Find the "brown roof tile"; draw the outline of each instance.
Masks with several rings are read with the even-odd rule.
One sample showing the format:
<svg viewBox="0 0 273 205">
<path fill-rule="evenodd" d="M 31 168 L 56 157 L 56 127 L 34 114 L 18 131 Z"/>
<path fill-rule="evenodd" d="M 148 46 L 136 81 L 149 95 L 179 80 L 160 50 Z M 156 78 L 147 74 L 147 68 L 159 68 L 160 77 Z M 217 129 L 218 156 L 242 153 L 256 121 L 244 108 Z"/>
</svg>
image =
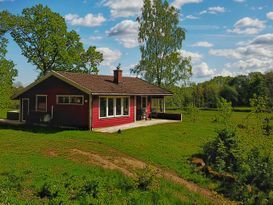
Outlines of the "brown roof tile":
<svg viewBox="0 0 273 205">
<path fill-rule="evenodd" d="M 117 84 L 113 82 L 113 76 L 99 75 L 93 75 L 81 73 L 63 72 L 56 72 L 59 74 L 69 80 L 91 91 L 92 94 L 134 94 L 139 95 L 137 94 L 150 95 L 172 95 L 172 93 L 168 91 L 157 86 L 151 84 L 141 79 L 134 77 L 122 77 L 122 83 Z"/>
</svg>

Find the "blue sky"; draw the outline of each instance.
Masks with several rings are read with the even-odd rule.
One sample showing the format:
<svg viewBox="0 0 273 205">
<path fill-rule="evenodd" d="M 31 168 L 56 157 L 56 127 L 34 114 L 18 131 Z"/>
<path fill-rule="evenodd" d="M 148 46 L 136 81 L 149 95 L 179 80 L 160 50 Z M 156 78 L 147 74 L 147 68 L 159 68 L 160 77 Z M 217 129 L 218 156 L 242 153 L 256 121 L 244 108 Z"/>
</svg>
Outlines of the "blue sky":
<svg viewBox="0 0 273 205">
<path fill-rule="evenodd" d="M 169 3 L 180 9 L 180 26 L 186 29 L 186 39 L 183 44 L 181 56 L 192 56 L 193 74 L 192 81 L 198 82 L 206 80 L 218 75 L 232 76 L 240 74 L 246 74 L 253 71 L 259 71 L 263 72 L 273 69 L 273 4 L 272 0 L 181 0 L 173 0 Z M 132 66 L 138 63 L 140 56 L 137 40 L 137 33 L 138 25 L 135 21 L 136 17 L 140 14 L 140 9 L 142 5 L 142 0 L 65 0 L 47 0 L 43 1 L 33 0 L 0 0 L 0 10 L 7 10 L 15 14 L 20 14 L 23 8 L 30 7 L 40 3 L 49 7 L 54 11 L 60 13 L 66 20 L 69 29 L 74 29 L 80 34 L 82 42 L 86 48 L 91 45 L 95 45 L 104 55 L 105 60 L 100 67 L 100 74 L 112 74 L 112 71 L 120 62 L 124 71 L 125 75 L 130 75 L 129 70 Z M 27 63 L 27 59 L 21 55 L 21 50 L 8 36 L 10 40 L 8 47 L 8 58 L 14 61 L 19 72 L 18 76 L 16 80 L 21 82 L 26 85 L 36 79 L 38 73 L 33 65 Z"/>
</svg>

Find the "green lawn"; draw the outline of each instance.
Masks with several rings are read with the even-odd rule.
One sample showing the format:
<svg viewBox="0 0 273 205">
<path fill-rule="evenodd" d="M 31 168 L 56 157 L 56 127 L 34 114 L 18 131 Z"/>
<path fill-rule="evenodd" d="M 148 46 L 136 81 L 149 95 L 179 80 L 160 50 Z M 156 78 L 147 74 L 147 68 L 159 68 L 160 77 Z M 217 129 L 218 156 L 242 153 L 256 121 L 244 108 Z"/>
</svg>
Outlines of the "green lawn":
<svg viewBox="0 0 273 205">
<path fill-rule="evenodd" d="M 7 114 L 7 110 L 5 109 L 0 109 L 0 119 L 5 119 Z"/>
<path fill-rule="evenodd" d="M 162 180 L 160 183 L 160 188 L 155 191 L 142 191 L 132 186 L 131 180 L 117 172 L 104 170 L 98 167 L 70 160 L 69 150 L 76 148 L 84 151 L 104 154 L 121 156 L 125 154 L 153 164 L 159 165 L 163 168 L 175 171 L 178 175 L 195 182 L 205 187 L 213 188 L 217 185 L 200 174 L 194 172 L 187 159 L 192 155 L 202 151 L 202 146 L 216 136 L 215 132 L 219 125 L 213 121 L 217 112 L 213 111 L 201 111 L 197 122 L 193 123 L 185 115 L 183 122 L 139 128 L 124 131 L 120 134 L 105 134 L 86 131 L 71 131 L 53 130 L 44 128 L 0 127 L 0 201 L 1 199 L 1 189 L 13 194 L 9 199 L 25 200 L 31 199 L 38 204 L 41 200 L 47 202 L 48 198 L 40 198 L 36 195 L 47 180 L 49 184 L 58 184 L 62 187 L 64 182 L 73 179 L 73 177 L 85 176 L 93 183 L 99 181 L 98 191 L 104 200 L 109 201 L 113 204 L 119 201 L 129 202 L 125 200 L 136 201 L 137 204 L 152 204 L 152 201 L 158 200 L 163 204 L 178 204 L 182 202 L 191 204 L 195 201 L 204 204 L 204 199 L 178 186 Z M 240 146 L 244 147 L 245 152 L 253 146 L 263 146 L 264 150 L 269 150 L 272 146 L 273 141 L 272 137 L 260 139 L 255 139 L 255 135 L 242 135 L 240 138 Z M 248 113 L 234 112 L 232 119 L 238 123 L 243 124 Z M 8 181 L 19 178 L 20 186 L 28 190 L 17 188 L 18 182 L 15 180 L 15 185 Z M 52 150 L 56 151 L 58 156 L 49 156 L 45 153 Z M 1 180 L 13 186 L 1 186 Z M 68 191 L 61 188 L 63 196 L 67 196 Z M 91 203 L 99 203 L 98 200 L 91 197 Z M 78 179 L 78 184 L 83 184 L 82 179 Z M 89 200 L 83 197 L 76 200 Z M 7 173 L 11 174 L 11 177 L 6 177 Z M 183 197 L 177 195 L 177 193 L 181 193 Z"/>
</svg>

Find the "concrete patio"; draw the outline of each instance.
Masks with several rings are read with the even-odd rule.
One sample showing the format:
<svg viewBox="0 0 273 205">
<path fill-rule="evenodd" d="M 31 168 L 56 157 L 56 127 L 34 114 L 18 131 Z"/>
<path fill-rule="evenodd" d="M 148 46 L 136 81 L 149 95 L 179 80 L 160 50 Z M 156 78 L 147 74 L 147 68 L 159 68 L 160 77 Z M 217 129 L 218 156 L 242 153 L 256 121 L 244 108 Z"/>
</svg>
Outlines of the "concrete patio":
<svg viewBox="0 0 273 205">
<path fill-rule="evenodd" d="M 154 119 L 150 120 L 145 120 L 137 121 L 135 122 L 122 125 L 115 126 L 103 128 L 96 128 L 91 131 L 107 133 L 114 133 L 119 131 L 117 130 L 125 130 L 133 128 L 149 126 L 160 124 L 173 123 L 177 122 L 181 122 L 182 121 L 174 120 L 157 119 Z"/>
</svg>

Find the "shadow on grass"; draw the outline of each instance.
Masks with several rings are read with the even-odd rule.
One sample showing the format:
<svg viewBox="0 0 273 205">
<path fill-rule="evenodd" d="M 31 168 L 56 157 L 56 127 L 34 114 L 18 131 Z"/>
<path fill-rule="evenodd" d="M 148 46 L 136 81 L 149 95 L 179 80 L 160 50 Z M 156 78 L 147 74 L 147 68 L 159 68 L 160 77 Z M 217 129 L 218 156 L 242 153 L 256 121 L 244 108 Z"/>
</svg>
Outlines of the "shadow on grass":
<svg viewBox="0 0 273 205">
<path fill-rule="evenodd" d="M 28 124 L 22 125 L 16 125 L 4 124 L 0 124 L 0 129 L 6 129 L 22 131 L 34 133 L 49 134 L 51 134 L 61 132 L 68 129 L 64 129 L 53 127 L 48 127 L 33 125 L 26 125 Z"/>
</svg>

